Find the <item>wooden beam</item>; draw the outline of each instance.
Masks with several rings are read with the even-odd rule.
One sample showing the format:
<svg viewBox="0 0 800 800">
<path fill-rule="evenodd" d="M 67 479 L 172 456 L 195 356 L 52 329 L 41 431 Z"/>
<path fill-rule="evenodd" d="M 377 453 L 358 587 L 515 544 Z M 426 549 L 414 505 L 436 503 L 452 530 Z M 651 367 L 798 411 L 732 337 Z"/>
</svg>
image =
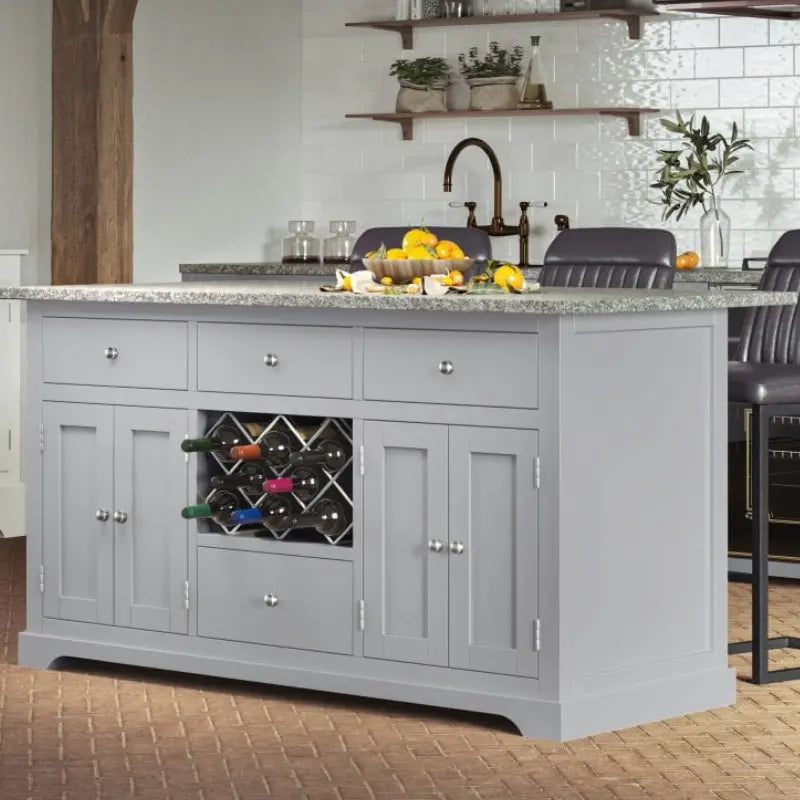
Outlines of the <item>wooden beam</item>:
<svg viewBox="0 0 800 800">
<path fill-rule="evenodd" d="M 131 283 L 133 276 L 132 207 L 133 121 L 132 26 L 138 0 L 53 0 L 53 135 L 52 284 L 99 283 Z"/>
</svg>

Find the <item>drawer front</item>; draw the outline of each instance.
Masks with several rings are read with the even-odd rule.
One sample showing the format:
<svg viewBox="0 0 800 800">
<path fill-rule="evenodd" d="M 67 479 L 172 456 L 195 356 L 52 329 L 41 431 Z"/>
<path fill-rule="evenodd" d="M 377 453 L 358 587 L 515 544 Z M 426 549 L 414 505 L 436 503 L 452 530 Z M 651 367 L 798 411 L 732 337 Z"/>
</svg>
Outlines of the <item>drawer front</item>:
<svg viewBox="0 0 800 800">
<path fill-rule="evenodd" d="M 538 408 L 538 336 L 530 333 L 479 333 L 456 331 L 406 331 L 382 329 L 367 329 L 364 334 L 364 399 L 523 408 Z"/>
<path fill-rule="evenodd" d="M 334 653 L 353 654 L 354 647 L 353 562 L 306 557 L 266 554 L 201 547 L 198 551 L 198 635 L 207 637 Z"/>
<path fill-rule="evenodd" d="M 352 329 L 346 328 L 244 324 L 202 323 L 198 326 L 198 390 L 207 391 L 341 398 L 352 398 Z"/>
<path fill-rule="evenodd" d="M 136 320 L 57 318 L 44 318 L 43 323 L 43 381 L 51 383 L 141 388 L 188 389 L 187 324 L 183 322 Z"/>
</svg>

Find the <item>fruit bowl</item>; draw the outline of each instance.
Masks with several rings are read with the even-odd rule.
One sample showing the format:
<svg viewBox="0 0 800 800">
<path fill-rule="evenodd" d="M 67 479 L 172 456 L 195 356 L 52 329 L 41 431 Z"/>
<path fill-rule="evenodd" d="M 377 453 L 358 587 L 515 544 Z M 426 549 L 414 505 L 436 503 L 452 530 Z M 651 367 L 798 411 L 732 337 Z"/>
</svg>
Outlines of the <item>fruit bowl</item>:
<svg viewBox="0 0 800 800">
<path fill-rule="evenodd" d="M 391 278 L 393 282 L 407 281 L 417 277 L 422 277 L 434 274 L 447 274 L 454 270 L 464 272 L 472 267 L 476 259 L 393 259 L 363 258 L 362 261 L 365 268 L 373 272 L 378 280 L 385 277 Z"/>
</svg>

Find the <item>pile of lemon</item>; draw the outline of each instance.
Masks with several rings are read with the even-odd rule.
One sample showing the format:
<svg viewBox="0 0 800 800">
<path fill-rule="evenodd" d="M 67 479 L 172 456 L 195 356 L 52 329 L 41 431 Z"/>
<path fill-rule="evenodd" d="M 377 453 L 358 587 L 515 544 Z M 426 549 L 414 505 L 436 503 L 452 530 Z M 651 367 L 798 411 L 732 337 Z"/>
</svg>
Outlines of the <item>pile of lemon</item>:
<svg viewBox="0 0 800 800">
<path fill-rule="evenodd" d="M 401 247 L 397 248 L 383 248 L 367 253 L 366 258 L 384 258 L 390 260 L 406 260 L 410 259 L 425 260 L 436 260 L 465 259 L 466 255 L 457 243 L 447 240 L 439 240 L 437 236 L 425 228 L 415 228 L 410 230 L 404 235 Z"/>
</svg>

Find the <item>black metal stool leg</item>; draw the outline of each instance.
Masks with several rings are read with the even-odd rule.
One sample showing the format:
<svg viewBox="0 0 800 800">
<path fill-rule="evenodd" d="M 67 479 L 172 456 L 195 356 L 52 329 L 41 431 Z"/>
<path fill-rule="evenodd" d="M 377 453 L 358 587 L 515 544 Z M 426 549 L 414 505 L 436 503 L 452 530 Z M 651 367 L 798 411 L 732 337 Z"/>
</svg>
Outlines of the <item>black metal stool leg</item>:
<svg viewBox="0 0 800 800">
<path fill-rule="evenodd" d="M 768 638 L 768 583 L 769 515 L 769 432 L 770 406 L 753 406 L 751 439 L 752 447 L 752 571 L 751 579 L 752 590 L 752 641 L 730 643 L 727 650 L 731 654 L 752 651 L 752 682 L 762 684 L 800 679 L 800 668 L 779 669 L 770 671 L 768 667 L 768 654 L 771 649 L 800 649 L 800 637 L 780 637 Z"/>
</svg>

